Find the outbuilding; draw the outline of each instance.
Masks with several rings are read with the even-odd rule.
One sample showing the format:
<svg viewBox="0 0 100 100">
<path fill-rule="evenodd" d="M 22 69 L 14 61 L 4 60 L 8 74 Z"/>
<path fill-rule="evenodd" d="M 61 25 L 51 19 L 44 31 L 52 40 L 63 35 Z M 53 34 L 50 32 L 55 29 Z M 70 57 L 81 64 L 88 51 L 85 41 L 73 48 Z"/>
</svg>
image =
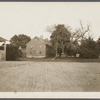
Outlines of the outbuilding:
<svg viewBox="0 0 100 100">
<path fill-rule="evenodd" d="M 1 37 L 0 38 L 0 44 L 3 44 L 1 45 L 0 54 L 0 61 L 6 61 L 6 42 L 7 40 Z"/>
</svg>

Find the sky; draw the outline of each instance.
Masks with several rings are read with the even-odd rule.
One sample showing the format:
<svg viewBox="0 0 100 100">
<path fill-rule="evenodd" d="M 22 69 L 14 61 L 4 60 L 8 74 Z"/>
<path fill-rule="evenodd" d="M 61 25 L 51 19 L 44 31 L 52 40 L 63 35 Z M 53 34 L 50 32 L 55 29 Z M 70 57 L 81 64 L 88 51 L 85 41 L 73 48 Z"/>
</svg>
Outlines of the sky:
<svg viewBox="0 0 100 100">
<path fill-rule="evenodd" d="M 2 37 L 8 40 L 10 40 L 10 38 L 16 34 L 16 35 L 20 34 L 24 34 L 29 36 L 32 38 L 34 38 L 34 36 L 39 36 L 43 35 L 44 38 L 49 38 L 51 34 L 52 33 L 47 32 L 47 26 L 51 26 L 57 24 L 55 25 L 62 24 L 68 25 L 70 26 L 74 29 L 79 27 L 80 25 L 80 20 L 81 20 L 84 26 L 88 24 L 90 24 L 90 33 L 88 34 L 92 35 L 95 40 L 100 36 L 100 2 L 79 2 L 0 2 L 0 37 Z"/>
</svg>

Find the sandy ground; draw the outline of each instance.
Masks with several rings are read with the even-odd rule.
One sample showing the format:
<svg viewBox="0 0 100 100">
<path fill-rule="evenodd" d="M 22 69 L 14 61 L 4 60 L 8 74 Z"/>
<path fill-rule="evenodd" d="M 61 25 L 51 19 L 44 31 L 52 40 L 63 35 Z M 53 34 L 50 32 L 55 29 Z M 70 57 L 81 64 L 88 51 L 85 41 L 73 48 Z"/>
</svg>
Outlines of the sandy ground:
<svg viewBox="0 0 100 100">
<path fill-rule="evenodd" d="M 38 92 L 82 92 L 80 91 L 85 92 L 94 91 L 92 92 L 100 91 L 100 63 L 87 63 L 63 62 L 32 62 L 26 61 L 28 62 L 0 62 L 0 92 Z"/>
</svg>

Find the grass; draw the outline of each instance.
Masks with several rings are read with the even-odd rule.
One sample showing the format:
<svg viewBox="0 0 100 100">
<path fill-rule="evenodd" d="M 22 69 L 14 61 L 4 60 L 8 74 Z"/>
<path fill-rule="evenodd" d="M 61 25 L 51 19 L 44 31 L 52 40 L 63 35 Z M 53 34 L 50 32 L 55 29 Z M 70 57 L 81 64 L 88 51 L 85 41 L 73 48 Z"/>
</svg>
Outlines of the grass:
<svg viewBox="0 0 100 100">
<path fill-rule="evenodd" d="M 100 59 L 99 58 L 95 59 L 88 59 L 76 58 L 72 57 L 74 58 L 70 57 L 67 57 L 69 58 L 56 58 L 55 60 L 52 58 L 20 58 L 20 61 L 27 61 L 40 62 L 100 62 Z"/>
</svg>

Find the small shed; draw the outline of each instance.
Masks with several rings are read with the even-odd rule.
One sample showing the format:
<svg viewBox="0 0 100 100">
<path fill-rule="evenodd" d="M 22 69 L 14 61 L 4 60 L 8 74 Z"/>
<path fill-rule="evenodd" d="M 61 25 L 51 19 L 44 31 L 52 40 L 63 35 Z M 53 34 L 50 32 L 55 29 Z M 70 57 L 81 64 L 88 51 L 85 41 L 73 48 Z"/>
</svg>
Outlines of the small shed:
<svg viewBox="0 0 100 100">
<path fill-rule="evenodd" d="M 7 40 L 1 37 L 0 38 L 0 43 L 3 43 L 3 49 L 0 49 L 0 61 L 6 61 L 6 42 Z"/>
</svg>

